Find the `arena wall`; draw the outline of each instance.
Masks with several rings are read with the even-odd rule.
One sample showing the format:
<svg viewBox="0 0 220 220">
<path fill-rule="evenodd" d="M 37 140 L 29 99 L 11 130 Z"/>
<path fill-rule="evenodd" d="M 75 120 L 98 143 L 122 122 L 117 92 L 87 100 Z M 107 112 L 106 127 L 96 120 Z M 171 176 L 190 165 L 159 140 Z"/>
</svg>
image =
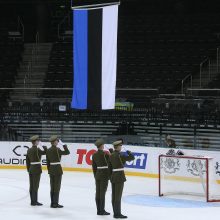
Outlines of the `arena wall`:
<svg viewBox="0 0 220 220">
<path fill-rule="evenodd" d="M 127 162 L 125 170 L 128 175 L 139 176 L 153 178 L 158 178 L 158 157 L 160 154 L 164 154 L 169 150 L 166 148 L 158 148 L 138 146 L 124 146 L 123 150 L 129 150 L 133 152 L 135 156 L 135 160 L 131 162 Z M 70 150 L 71 154 L 62 158 L 62 163 L 64 171 L 72 171 L 91 172 L 91 159 L 93 154 L 96 150 L 96 148 L 93 144 L 89 144 L 67 143 Z M 31 143 L 27 142 L 0 142 L 0 169 L 25 169 L 26 159 L 26 153 L 29 147 L 31 147 Z M 189 150 L 183 150 L 186 155 L 191 156 L 206 156 L 211 157 L 210 172 L 212 172 L 216 181 L 220 183 L 220 151 Z M 175 174 L 181 166 L 181 161 L 172 160 L 172 163 L 166 164 L 166 170 L 173 173 L 175 177 L 181 179 L 179 180 L 184 180 L 184 176 L 191 176 L 186 180 L 192 181 L 199 176 L 198 172 L 193 165 L 193 161 L 190 160 L 189 167 L 182 167 L 181 172 L 185 172 L 177 175 Z M 46 159 L 43 155 L 42 160 L 43 169 L 47 170 L 46 169 Z M 45 143 L 46 146 L 49 147 L 51 143 Z M 106 145 L 106 149 L 112 146 L 110 145 Z"/>
</svg>

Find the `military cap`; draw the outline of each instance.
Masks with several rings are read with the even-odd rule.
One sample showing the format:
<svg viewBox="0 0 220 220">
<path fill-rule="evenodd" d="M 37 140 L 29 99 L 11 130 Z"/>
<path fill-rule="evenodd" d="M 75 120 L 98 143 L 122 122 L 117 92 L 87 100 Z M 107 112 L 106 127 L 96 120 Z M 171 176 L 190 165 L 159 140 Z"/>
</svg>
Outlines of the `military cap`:
<svg viewBox="0 0 220 220">
<path fill-rule="evenodd" d="M 31 137 L 30 136 L 30 141 L 33 141 L 31 142 L 38 140 L 39 140 L 39 135 L 35 135 Z"/>
<path fill-rule="evenodd" d="M 104 140 L 100 138 L 101 139 L 97 139 L 95 143 L 95 144 L 97 147 L 98 148 L 103 145 L 105 144 Z"/>
<path fill-rule="evenodd" d="M 112 143 L 114 147 L 116 147 L 123 144 L 123 141 L 121 140 L 117 140 L 119 141 L 116 141 Z"/>
<path fill-rule="evenodd" d="M 53 142 L 57 140 L 58 138 L 58 136 L 57 135 L 53 135 L 49 138 L 49 142 Z"/>
</svg>

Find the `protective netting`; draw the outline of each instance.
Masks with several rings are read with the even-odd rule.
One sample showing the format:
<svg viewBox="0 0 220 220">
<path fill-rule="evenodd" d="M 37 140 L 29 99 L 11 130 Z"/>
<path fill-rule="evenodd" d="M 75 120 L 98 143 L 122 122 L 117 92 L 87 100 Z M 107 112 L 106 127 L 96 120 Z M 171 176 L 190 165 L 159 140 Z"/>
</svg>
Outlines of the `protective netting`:
<svg viewBox="0 0 220 220">
<path fill-rule="evenodd" d="M 204 157 L 196 157 L 178 156 L 174 156 L 160 155 L 159 158 L 159 192 L 160 196 L 177 196 L 181 198 L 187 198 L 187 195 L 193 196 L 192 198 L 198 199 L 204 198 L 209 202 L 213 201 L 220 200 L 220 186 L 217 181 L 215 176 L 215 172 L 212 158 Z"/>
</svg>

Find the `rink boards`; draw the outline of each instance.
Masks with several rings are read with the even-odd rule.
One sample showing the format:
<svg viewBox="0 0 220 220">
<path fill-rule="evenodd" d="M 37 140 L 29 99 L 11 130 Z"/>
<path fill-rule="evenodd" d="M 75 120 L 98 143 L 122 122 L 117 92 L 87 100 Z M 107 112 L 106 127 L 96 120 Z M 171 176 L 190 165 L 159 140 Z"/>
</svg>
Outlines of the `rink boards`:
<svg viewBox="0 0 220 220">
<path fill-rule="evenodd" d="M 166 148 L 158 148 L 138 146 L 124 146 L 123 151 L 128 150 L 132 151 L 135 157 L 135 160 L 131 162 L 127 162 L 125 170 L 128 175 L 148 177 L 151 178 L 158 178 L 158 157 L 160 154 L 164 154 L 169 150 Z M 67 143 L 71 153 L 67 156 L 62 156 L 62 166 L 65 171 L 73 171 L 90 172 L 92 171 L 91 166 L 92 161 L 91 160 L 92 156 L 96 151 L 96 147 L 92 144 L 83 144 Z M 25 169 L 26 159 L 26 153 L 29 147 L 31 147 L 31 143 L 27 142 L 0 142 L 0 169 Z M 183 150 L 186 155 L 191 156 L 202 156 L 211 157 L 210 170 L 213 174 L 216 181 L 220 184 L 220 152 L 216 151 L 190 150 Z M 193 183 L 198 176 L 196 169 L 194 170 L 193 166 L 189 169 L 185 168 L 185 167 L 181 169 L 182 174 L 179 174 L 178 172 L 181 165 L 181 161 L 175 161 L 175 160 L 167 165 L 166 170 L 172 173 L 175 179 L 184 181 L 187 175 L 187 181 L 192 181 Z M 46 169 L 46 159 L 43 155 L 42 160 L 43 169 Z M 45 143 L 46 147 L 50 147 L 50 143 Z M 106 151 L 112 145 L 106 145 Z"/>
</svg>

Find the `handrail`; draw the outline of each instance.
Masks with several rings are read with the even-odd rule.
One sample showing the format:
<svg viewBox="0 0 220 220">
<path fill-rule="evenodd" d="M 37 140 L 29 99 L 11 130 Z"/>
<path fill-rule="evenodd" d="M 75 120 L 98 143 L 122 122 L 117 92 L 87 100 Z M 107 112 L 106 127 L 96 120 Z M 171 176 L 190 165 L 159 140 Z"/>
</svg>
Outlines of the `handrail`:
<svg viewBox="0 0 220 220">
<path fill-rule="evenodd" d="M 18 24 L 17 28 L 19 32 L 19 28 L 21 25 L 21 29 L 22 39 L 24 42 L 24 29 L 25 31 L 24 25 L 20 17 L 19 15 L 17 19 L 18 23 Z"/>
<path fill-rule="evenodd" d="M 202 70 L 203 64 L 209 60 L 209 58 L 205 58 L 200 64 L 200 89 L 202 86 Z"/>
<path fill-rule="evenodd" d="M 31 57 L 27 67 L 27 72 L 24 77 L 24 88 L 27 89 L 28 83 L 28 81 L 30 81 L 33 69 L 33 65 L 37 63 L 38 59 L 38 54 L 39 38 L 39 32 L 37 32 L 35 38 L 35 45 L 34 43 L 31 51 Z"/>
<path fill-rule="evenodd" d="M 216 56 L 217 62 L 217 74 L 219 71 L 219 48 L 217 48 L 217 52 Z"/>
<path fill-rule="evenodd" d="M 187 79 L 190 77 L 191 80 L 190 81 L 191 89 L 192 87 L 192 74 L 188 74 L 185 78 L 182 79 L 181 84 L 182 84 L 181 91 L 183 95 L 184 93 L 184 83 L 186 80 Z"/>
<path fill-rule="evenodd" d="M 108 6 L 115 5 L 119 5 L 122 3 L 120 1 L 116 2 L 107 3 L 97 4 L 89 5 L 75 6 L 70 7 L 73 9 L 77 9 L 90 8 L 94 8 Z"/>
<path fill-rule="evenodd" d="M 189 89 L 187 90 L 196 91 L 220 91 L 220 89 L 218 88 L 212 88 L 214 89 L 208 88 L 201 89 L 197 88 L 199 89 L 194 88 L 193 89 Z"/>
<path fill-rule="evenodd" d="M 35 38 L 35 54 L 37 61 L 38 59 L 38 54 L 39 50 L 38 52 L 39 48 L 39 40 L 40 42 L 39 36 L 39 32 L 37 32 Z"/>
<path fill-rule="evenodd" d="M 58 34 L 58 38 L 62 37 L 61 36 L 60 32 L 61 26 L 70 15 L 70 11 L 60 22 L 59 24 L 58 22 L 58 29 L 57 30 Z"/>
<path fill-rule="evenodd" d="M 133 88 L 135 89 L 121 88 L 116 88 L 117 91 L 158 91 L 158 89 L 137 89 Z M 27 88 L 30 90 L 73 90 L 73 88 Z M 13 87 L 15 88 L 10 87 L 12 88 L 6 87 L 8 88 L 0 88 L 0 90 L 19 90 L 24 88 L 19 87 L 17 88 Z"/>
</svg>

